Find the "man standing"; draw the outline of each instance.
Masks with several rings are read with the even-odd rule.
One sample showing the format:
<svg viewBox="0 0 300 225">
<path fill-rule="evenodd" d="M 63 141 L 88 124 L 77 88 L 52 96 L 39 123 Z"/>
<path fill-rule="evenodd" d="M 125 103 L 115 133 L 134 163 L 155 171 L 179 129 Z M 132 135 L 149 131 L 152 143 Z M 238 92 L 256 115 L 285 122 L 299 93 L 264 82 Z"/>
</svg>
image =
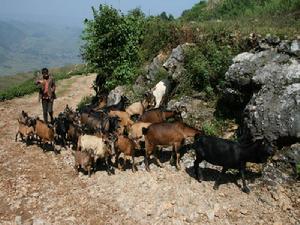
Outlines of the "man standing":
<svg viewBox="0 0 300 225">
<path fill-rule="evenodd" d="M 42 104 L 44 121 L 47 123 L 48 123 L 48 112 L 50 116 L 50 121 L 53 125 L 53 104 L 55 97 L 56 99 L 55 92 L 55 88 L 56 88 L 54 79 L 49 74 L 49 72 L 47 68 L 43 68 L 42 71 L 42 79 L 36 81 L 36 84 L 39 85 L 40 89 L 39 95 L 39 99 L 42 99 Z"/>
</svg>

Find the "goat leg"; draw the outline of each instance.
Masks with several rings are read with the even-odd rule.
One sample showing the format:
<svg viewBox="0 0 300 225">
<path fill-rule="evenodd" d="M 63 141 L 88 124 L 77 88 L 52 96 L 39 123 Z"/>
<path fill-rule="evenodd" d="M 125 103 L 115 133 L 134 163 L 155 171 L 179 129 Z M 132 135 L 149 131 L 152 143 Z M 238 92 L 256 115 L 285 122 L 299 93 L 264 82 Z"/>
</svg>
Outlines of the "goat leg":
<svg viewBox="0 0 300 225">
<path fill-rule="evenodd" d="M 135 164 L 135 151 L 133 151 L 132 154 L 132 172 L 136 172 L 137 170 L 137 168 Z"/>
<path fill-rule="evenodd" d="M 199 168 L 199 164 L 203 161 L 197 154 L 196 156 L 196 160 L 194 162 L 194 170 L 196 177 L 196 178 L 200 183 L 203 179 L 202 169 Z"/>
<path fill-rule="evenodd" d="M 180 160 L 180 155 L 179 148 L 180 150 L 180 145 L 176 144 L 174 146 L 174 150 L 176 157 L 176 169 L 179 170 L 181 169 Z"/>
<path fill-rule="evenodd" d="M 244 192 L 248 194 L 249 192 L 250 194 L 250 190 L 246 183 L 245 178 L 245 164 L 244 162 L 241 166 L 240 171 L 241 176 L 243 185 L 242 190 Z"/>
<path fill-rule="evenodd" d="M 15 142 L 17 142 L 17 139 L 19 132 L 17 132 L 15 138 Z"/>
<path fill-rule="evenodd" d="M 144 159 L 145 167 L 146 171 L 150 172 L 150 169 L 148 159 L 148 155 L 146 152 L 145 155 Z"/>
<path fill-rule="evenodd" d="M 221 174 L 219 174 L 217 180 L 216 180 L 214 185 L 213 188 L 214 190 L 218 190 L 221 182 L 220 182 L 223 177 L 225 174 L 227 170 L 227 168 L 223 167 L 222 172 L 221 170 Z"/>
<path fill-rule="evenodd" d="M 153 156 L 155 159 L 156 163 L 159 167 L 164 168 L 164 167 L 160 161 L 159 162 L 157 151 L 156 149 L 153 155 Z"/>
</svg>

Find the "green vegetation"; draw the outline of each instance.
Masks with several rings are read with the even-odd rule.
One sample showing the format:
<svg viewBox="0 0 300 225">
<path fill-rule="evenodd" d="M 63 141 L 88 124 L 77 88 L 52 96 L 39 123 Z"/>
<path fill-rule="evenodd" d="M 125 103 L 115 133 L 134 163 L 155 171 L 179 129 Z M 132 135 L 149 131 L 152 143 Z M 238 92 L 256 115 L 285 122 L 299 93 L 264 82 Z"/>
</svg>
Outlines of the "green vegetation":
<svg viewBox="0 0 300 225">
<path fill-rule="evenodd" d="M 0 101 L 2 101 L 14 98 L 14 97 L 18 97 L 33 93 L 34 92 L 38 90 L 38 88 L 34 83 L 34 81 L 37 77 L 37 72 L 39 71 L 35 71 L 35 72 L 23 74 L 19 74 L 15 76 L 1 77 L 0 80 L 2 83 L 2 87 L 4 87 L 0 89 Z M 80 75 L 85 74 L 87 69 L 84 65 L 79 65 L 71 66 L 72 65 L 60 68 L 56 68 L 50 69 L 50 73 L 53 74 L 54 78 L 56 81 L 69 78 L 73 76 L 74 75 Z M 17 82 L 14 81 L 17 80 Z"/>
<path fill-rule="evenodd" d="M 186 21 L 195 21 L 222 20 L 228 20 L 235 19 L 243 17 L 254 17 L 258 19 L 263 18 L 267 18 L 271 16 L 280 16 L 280 15 L 299 11 L 300 5 L 300 0 L 221 0 L 223 1 L 210 0 L 206 1 L 202 1 L 192 7 L 192 9 L 184 11 L 182 15 L 181 20 Z"/>
<path fill-rule="evenodd" d="M 93 97 L 91 96 L 84 96 L 78 104 L 77 106 L 77 110 L 81 111 L 85 106 L 91 103 L 92 103 L 92 101 Z"/>
<path fill-rule="evenodd" d="M 300 20 L 299 13 L 300 5 L 299 0 L 209 0 L 208 2 L 202 1 L 195 5 L 192 9 L 185 11 L 179 19 L 175 20 L 172 15 L 168 15 L 164 12 L 157 16 L 145 17 L 138 8 L 125 15 L 113 8 L 105 5 L 100 5 L 99 10 L 93 9 L 93 19 L 85 22 L 86 26 L 82 37 L 84 42 L 82 49 L 82 55 L 84 60 L 95 69 L 103 82 L 103 88 L 109 90 L 118 85 L 132 84 L 138 75 L 145 73 L 143 66 L 148 63 L 159 53 L 168 53 L 176 46 L 187 42 L 196 44 L 196 47 L 187 51 L 185 63 L 186 72 L 180 79 L 177 95 L 188 94 L 194 91 L 205 91 L 208 97 L 214 97 L 222 87 L 225 73 L 231 63 L 232 58 L 240 52 L 249 50 L 246 41 L 250 33 L 257 33 L 263 36 L 269 33 L 276 35 L 282 38 L 287 36 L 292 37 L 299 35 Z M 161 71 L 158 77 L 166 77 L 165 73 Z"/>
<path fill-rule="evenodd" d="M 141 62 L 140 49 L 139 43 L 141 42 L 143 28 L 144 16 L 142 12 L 137 9 L 130 12 L 125 16 L 115 9 L 105 5 L 100 5 L 99 10 L 93 9 L 93 20 L 85 20 L 85 29 L 82 37 L 85 42 L 82 48 L 82 57 L 90 66 L 96 70 L 103 80 L 103 88 L 110 89 L 120 84 L 128 84 L 132 83 L 137 74 L 138 66 Z"/>
</svg>

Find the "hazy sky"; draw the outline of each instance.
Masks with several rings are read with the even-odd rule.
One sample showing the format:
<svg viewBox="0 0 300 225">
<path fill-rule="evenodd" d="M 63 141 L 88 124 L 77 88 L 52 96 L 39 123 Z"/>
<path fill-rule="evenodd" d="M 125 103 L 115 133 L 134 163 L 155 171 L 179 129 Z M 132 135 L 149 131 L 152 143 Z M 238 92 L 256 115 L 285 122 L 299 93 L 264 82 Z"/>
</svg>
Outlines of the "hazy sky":
<svg viewBox="0 0 300 225">
<path fill-rule="evenodd" d="M 27 0 L 0 0 L 0 19 L 13 19 L 25 21 L 27 20 L 35 22 L 58 24 L 73 26 L 82 26 L 82 21 L 86 18 L 91 18 L 91 6 L 95 6 L 97 9 L 100 4 L 107 4 L 119 9 L 125 13 L 129 10 L 138 7 L 142 9 L 146 15 L 157 15 L 164 11 L 170 13 L 176 17 L 180 16 L 183 10 L 191 8 L 196 3 L 200 0 L 100 0 Z"/>
</svg>

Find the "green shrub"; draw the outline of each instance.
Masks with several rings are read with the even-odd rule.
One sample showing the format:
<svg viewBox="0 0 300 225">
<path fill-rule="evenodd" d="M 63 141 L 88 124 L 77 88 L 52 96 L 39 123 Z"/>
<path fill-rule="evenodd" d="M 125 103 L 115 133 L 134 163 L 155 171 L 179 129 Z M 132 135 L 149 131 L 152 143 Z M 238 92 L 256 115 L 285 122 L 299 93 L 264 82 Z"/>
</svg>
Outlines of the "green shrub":
<svg viewBox="0 0 300 225">
<path fill-rule="evenodd" d="M 92 102 L 93 97 L 91 96 L 86 96 L 82 98 L 80 102 L 79 102 L 77 106 L 77 110 L 79 110 L 79 111 L 83 109 L 84 107 Z"/>
<path fill-rule="evenodd" d="M 144 16 L 142 12 L 138 9 L 132 10 L 126 15 L 121 14 L 118 10 L 106 5 L 100 5 L 98 10 L 92 7 L 93 13 L 93 19 L 85 21 L 85 28 L 82 37 L 84 44 L 81 49 L 83 59 L 87 62 L 89 66 L 97 72 L 103 81 L 104 88 L 110 89 L 115 87 L 116 85 L 130 83 L 136 76 L 136 72 L 140 62 L 140 43 L 143 36 Z"/>
<path fill-rule="evenodd" d="M 202 129 L 205 135 L 218 136 L 220 133 L 220 126 L 217 122 L 213 121 L 205 121 L 202 126 Z"/>
</svg>

